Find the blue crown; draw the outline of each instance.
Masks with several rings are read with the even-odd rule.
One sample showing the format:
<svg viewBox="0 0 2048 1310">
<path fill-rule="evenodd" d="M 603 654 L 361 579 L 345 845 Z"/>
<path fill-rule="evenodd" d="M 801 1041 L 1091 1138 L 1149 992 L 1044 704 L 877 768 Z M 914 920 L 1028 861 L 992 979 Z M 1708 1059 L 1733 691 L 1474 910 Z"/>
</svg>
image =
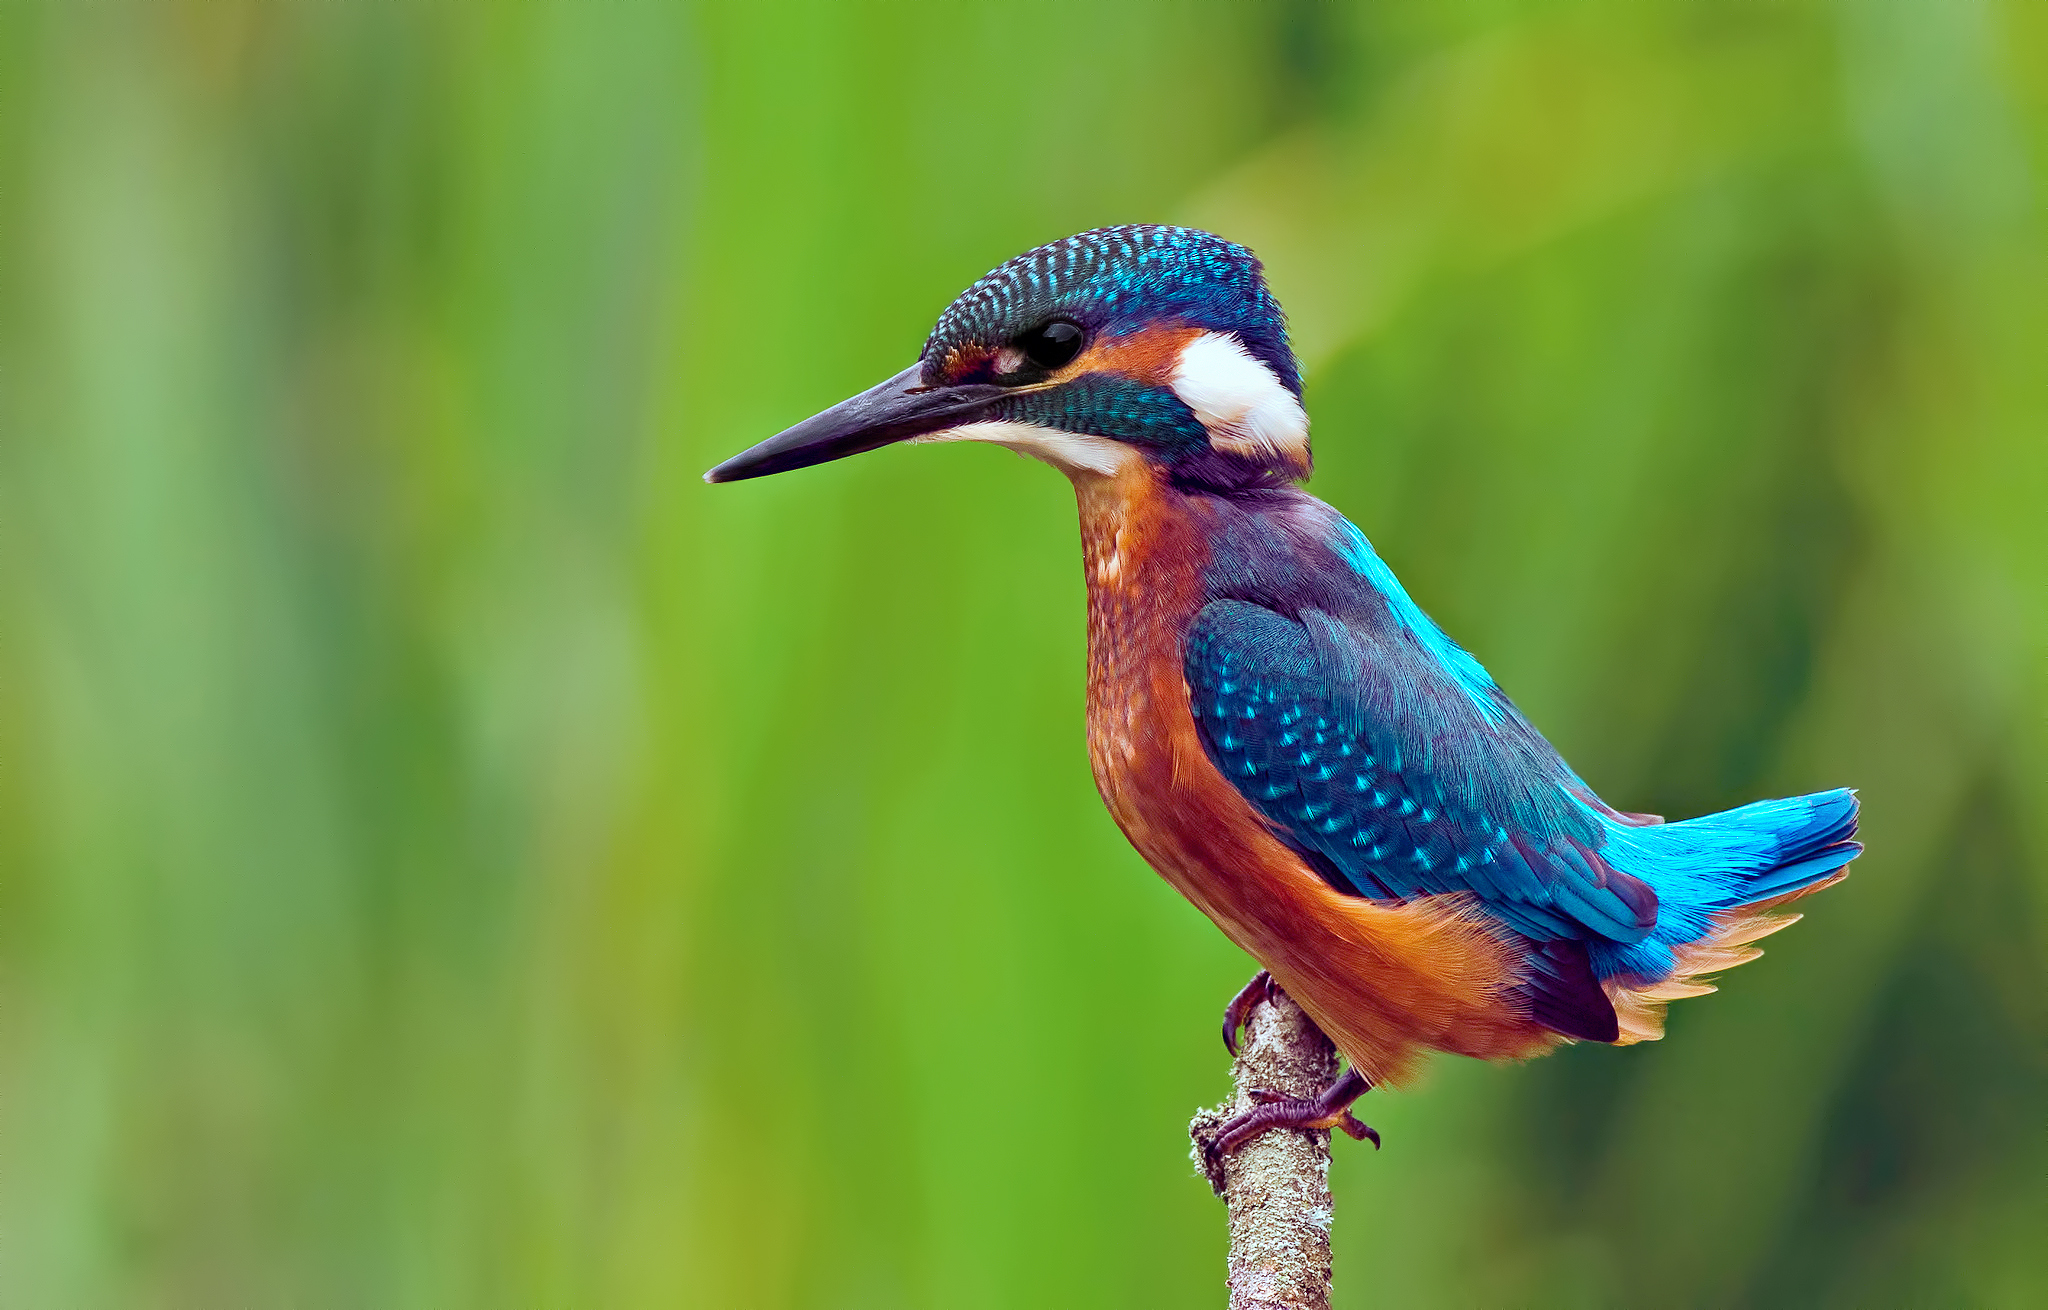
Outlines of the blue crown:
<svg viewBox="0 0 2048 1310">
<path fill-rule="evenodd" d="M 1157 225 L 1125 225 L 1091 230 L 1034 249 L 1010 259 L 970 285 L 940 317 L 922 353 L 928 381 L 936 381 L 936 368 L 964 346 L 977 345 L 992 349 L 1049 317 L 1069 317 L 1094 335 L 1120 335 L 1167 322 L 1233 334 L 1298 397 L 1301 390 L 1299 368 L 1288 341 L 1283 312 L 1266 287 L 1260 262 L 1248 248 L 1196 229 Z"/>
</svg>

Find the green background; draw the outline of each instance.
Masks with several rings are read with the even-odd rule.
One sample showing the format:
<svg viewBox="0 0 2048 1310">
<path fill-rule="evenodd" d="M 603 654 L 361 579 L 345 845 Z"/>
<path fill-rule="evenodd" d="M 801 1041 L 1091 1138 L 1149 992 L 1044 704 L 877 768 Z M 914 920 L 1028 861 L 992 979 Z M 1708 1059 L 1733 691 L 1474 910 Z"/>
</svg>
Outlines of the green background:
<svg viewBox="0 0 2048 1310">
<path fill-rule="evenodd" d="M 1418 1088 L 1368 1101 L 1386 1151 L 1337 1145 L 1339 1304 L 2028 1305 L 2048 1291 L 2048 9 L 2029 0 L 1093 5 L 168 3 L 0 4 L 0 1300 L 12 1306 L 1195 1306 L 1221 1303 L 1223 1215 L 1186 1160 L 1185 1121 L 1227 1085 L 1215 1020 L 1252 966 L 1129 851 L 1094 797 L 1082 734 L 1082 588 L 1069 488 L 997 449 L 902 449 L 762 483 L 706 488 L 701 469 L 905 365 L 954 293 L 1017 250 L 1108 221 L 1187 221 L 1253 244 L 1294 320 L 1320 457 L 1315 482 L 1613 803 L 1680 816 L 1832 784 L 1862 787 L 1870 854 L 1716 997 L 1677 1004 L 1665 1043 L 1496 1067 L 1442 1060 Z"/>
</svg>

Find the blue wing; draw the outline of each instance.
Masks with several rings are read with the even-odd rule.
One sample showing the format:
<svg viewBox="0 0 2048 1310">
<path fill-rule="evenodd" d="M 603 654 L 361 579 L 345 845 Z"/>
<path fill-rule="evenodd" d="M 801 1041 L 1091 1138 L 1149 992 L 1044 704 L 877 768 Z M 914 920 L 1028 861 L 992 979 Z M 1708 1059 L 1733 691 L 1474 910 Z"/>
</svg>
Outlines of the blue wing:
<svg viewBox="0 0 2048 1310">
<path fill-rule="evenodd" d="M 1306 608 L 1295 619 L 1241 600 L 1208 604 L 1187 633 L 1185 667 L 1196 720 L 1213 762 L 1265 816 L 1358 894 L 1391 899 L 1469 891 L 1511 928 L 1537 941 L 1599 937 L 1618 942 L 1640 941 L 1656 922 L 1656 896 L 1647 885 L 1610 867 L 1598 852 L 1603 836 L 1595 814 L 1566 789 L 1573 775 L 1519 715 L 1489 717 L 1397 629 L 1386 633 Z"/>
<path fill-rule="evenodd" d="M 1195 720 L 1212 762 L 1325 878 L 1341 889 L 1377 899 L 1467 893 L 1506 926 L 1530 940 L 1538 1016 L 1561 1031 L 1598 1038 L 1614 1018 L 1586 962 L 1585 942 L 1640 942 L 1657 922 L 1657 896 L 1646 883 L 1611 867 L 1601 856 L 1602 821 L 1571 789 L 1578 780 L 1489 681 L 1481 698 L 1400 625 L 1343 620 L 1309 607 L 1291 617 L 1246 601 L 1219 600 L 1204 607 L 1186 635 L 1185 668 Z"/>
</svg>

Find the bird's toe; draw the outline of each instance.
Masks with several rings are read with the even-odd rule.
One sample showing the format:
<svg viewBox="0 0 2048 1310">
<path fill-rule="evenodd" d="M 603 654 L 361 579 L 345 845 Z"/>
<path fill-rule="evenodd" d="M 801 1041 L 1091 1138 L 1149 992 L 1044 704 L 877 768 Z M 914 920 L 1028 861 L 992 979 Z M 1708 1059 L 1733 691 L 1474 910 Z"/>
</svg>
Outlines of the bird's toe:
<svg viewBox="0 0 2048 1310">
<path fill-rule="evenodd" d="M 1227 1006 L 1223 1022 L 1223 1042 L 1228 1052 L 1234 1057 L 1239 1053 L 1240 1034 L 1248 1022 L 1253 1008 L 1262 1001 L 1270 1000 L 1273 984 L 1271 974 L 1262 968 L 1232 999 Z"/>
</svg>

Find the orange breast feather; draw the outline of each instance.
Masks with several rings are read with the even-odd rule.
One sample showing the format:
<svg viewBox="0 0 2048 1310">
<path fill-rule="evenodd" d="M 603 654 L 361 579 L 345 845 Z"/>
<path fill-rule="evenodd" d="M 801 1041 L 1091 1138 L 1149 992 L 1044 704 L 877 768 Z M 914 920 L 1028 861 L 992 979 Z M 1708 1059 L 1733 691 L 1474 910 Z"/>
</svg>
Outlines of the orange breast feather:
<svg viewBox="0 0 2048 1310">
<path fill-rule="evenodd" d="M 1138 853 L 1278 980 L 1375 1084 L 1400 1080 L 1425 1048 L 1497 1060 L 1539 1054 L 1559 1039 L 1532 1022 L 1513 993 L 1516 960 L 1464 897 L 1436 897 L 1392 905 L 1343 894 L 1330 887 L 1276 837 L 1266 821 L 1211 763 L 1197 735 L 1183 671 L 1181 637 L 1203 600 L 1206 502 L 1160 483 L 1142 460 L 1115 476 L 1077 478 L 1088 595 L 1088 732 L 1093 771 L 1107 807 Z"/>
</svg>

